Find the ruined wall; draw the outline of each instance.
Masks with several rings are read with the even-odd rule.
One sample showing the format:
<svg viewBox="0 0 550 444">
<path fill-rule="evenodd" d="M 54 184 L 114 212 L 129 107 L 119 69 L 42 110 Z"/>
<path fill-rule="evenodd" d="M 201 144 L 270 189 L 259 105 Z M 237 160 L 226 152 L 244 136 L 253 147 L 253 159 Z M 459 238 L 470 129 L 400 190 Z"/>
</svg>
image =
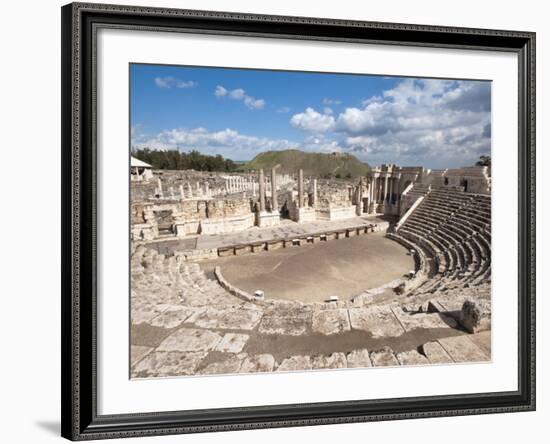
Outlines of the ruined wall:
<svg viewBox="0 0 550 444">
<path fill-rule="evenodd" d="M 254 214 L 252 210 L 250 199 L 243 198 L 239 199 L 223 199 L 143 202 L 131 204 L 132 237 L 136 240 L 150 240 L 159 236 L 159 231 L 178 236 L 193 234 L 214 234 L 239 231 L 249 228 L 254 225 Z"/>
<path fill-rule="evenodd" d="M 444 176 L 444 182 L 443 186 L 451 188 L 458 188 L 470 193 L 485 194 L 490 194 L 491 187 L 491 183 L 487 167 L 476 166 L 472 167 L 467 167 L 456 169 L 451 169 L 447 170 Z"/>
</svg>

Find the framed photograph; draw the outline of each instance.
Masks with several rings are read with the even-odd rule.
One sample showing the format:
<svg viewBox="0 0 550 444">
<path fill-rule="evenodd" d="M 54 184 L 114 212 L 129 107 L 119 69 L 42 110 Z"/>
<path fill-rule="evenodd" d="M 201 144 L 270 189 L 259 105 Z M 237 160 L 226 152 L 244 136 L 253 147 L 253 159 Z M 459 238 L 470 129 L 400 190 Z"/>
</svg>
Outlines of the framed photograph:
<svg viewBox="0 0 550 444">
<path fill-rule="evenodd" d="M 535 409 L 535 34 L 523 32 L 75 3 L 62 7 L 62 436 L 76 440 L 522 411 Z"/>
</svg>

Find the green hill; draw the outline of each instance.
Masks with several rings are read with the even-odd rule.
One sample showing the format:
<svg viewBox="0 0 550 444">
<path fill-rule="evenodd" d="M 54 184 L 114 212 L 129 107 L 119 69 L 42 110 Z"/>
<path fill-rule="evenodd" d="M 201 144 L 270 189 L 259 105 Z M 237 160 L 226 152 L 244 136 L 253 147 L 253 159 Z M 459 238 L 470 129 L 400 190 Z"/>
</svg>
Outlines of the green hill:
<svg viewBox="0 0 550 444">
<path fill-rule="evenodd" d="M 254 159 L 239 167 L 240 170 L 247 171 L 256 171 L 260 169 L 268 170 L 274 166 L 280 165 L 279 171 L 283 173 L 295 173 L 301 168 L 306 176 L 315 176 L 323 178 L 353 178 L 365 175 L 370 169 L 369 165 L 360 161 L 354 156 L 350 154 L 340 153 L 314 153 L 299 151 L 301 150 L 292 150 L 274 151 L 268 151 L 257 155 Z"/>
</svg>

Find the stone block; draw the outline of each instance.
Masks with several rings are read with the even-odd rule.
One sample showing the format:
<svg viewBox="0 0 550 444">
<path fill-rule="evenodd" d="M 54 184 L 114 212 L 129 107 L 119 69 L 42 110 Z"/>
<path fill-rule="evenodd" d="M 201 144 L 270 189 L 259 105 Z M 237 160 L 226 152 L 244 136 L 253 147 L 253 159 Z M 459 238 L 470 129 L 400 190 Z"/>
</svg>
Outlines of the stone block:
<svg viewBox="0 0 550 444">
<path fill-rule="evenodd" d="M 481 301 L 475 302 L 467 299 L 462 305 L 459 317 L 460 324 L 470 333 L 477 333 L 481 331 L 490 330 L 491 328 L 491 305 L 490 301 Z"/>
<path fill-rule="evenodd" d="M 280 249 L 285 247 L 285 241 L 283 240 L 277 240 L 273 241 L 268 241 L 266 246 L 268 251 Z"/>
<path fill-rule="evenodd" d="M 269 354 L 259 354 L 261 355 L 256 355 L 245 358 L 242 364 L 240 369 L 240 373 L 249 373 L 266 372 L 270 372 L 274 370 L 275 360 L 273 356 Z"/>
<path fill-rule="evenodd" d="M 207 352 L 169 352 L 155 351 L 150 353 L 135 365 L 131 372 L 133 378 L 154 377 L 164 377 L 175 376 L 194 375 L 199 364 L 206 356 Z"/>
<path fill-rule="evenodd" d="M 405 313 L 401 307 L 392 307 L 393 313 L 400 322 L 406 331 L 422 328 L 426 329 L 435 328 L 456 328 L 457 324 L 455 320 L 451 317 L 441 313 Z"/>
<path fill-rule="evenodd" d="M 312 318 L 312 326 L 313 332 L 328 335 L 338 334 L 350 331 L 350 323 L 347 309 L 328 309 L 314 312 Z"/>
<path fill-rule="evenodd" d="M 238 256 L 250 253 L 251 251 L 251 246 L 249 245 L 243 245 L 239 246 L 235 246 L 234 249 L 234 253 L 237 257 Z"/>
<path fill-rule="evenodd" d="M 321 355 L 313 357 L 312 368 L 315 369 L 326 369 L 347 368 L 347 362 L 344 353 L 333 353 L 330 355 Z"/>
<path fill-rule="evenodd" d="M 383 347 L 382 349 L 371 352 L 370 356 L 372 363 L 374 367 L 389 366 L 398 366 L 399 364 L 391 348 L 387 347 Z"/>
<path fill-rule="evenodd" d="M 262 311 L 257 309 L 236 307 L 216 308 L 211 307 L 202 312 L 197 315 L 192 316 L 186 321 L 193 323 L 198 326 L 204 328 L 232 329 L 239 330 L 252 330 L 258 323 L 262 315 Z"/>
<path fill-rule="evenodd" d="M 470 340 L 471 340 L 490 357 L 491 355 L 491 331 L 484 331 L 479 333 L 469 335 Z"/>
<path fill-rule="evenodd" d="M 276 371 L 280 372 L 285 371 L 291 371 L 312 370 L 312 364 L 310 356 L 304 356 L 296 355 L 289 358 L 284 359 L 281 363 L 277 368 Z"/>
<path fill-rule="evenodd" d="M 440 339 L 438 341 L 448 354 L 450 355 L 454 362 L 481 362 L 490 360 L 490 356 L 479 347 L 466 335 L 459 336 Z"/>
<path fill-rule="evenodd" d="M 423 344 L 420 348 L 423 354 L 427 357 L 428 361 L 432 364 L 441 364 L 452 363 L 453 361 L 449 354 L 445 350 L 439 342 L 430 342 Z"/>
<path fill-rule="evenodd" d="M 396 354 L 396 357 L 400 365 L 426 365 L 430 363 L 426 357 L 415 350 L 411 350 L 402 352 Z"/>
<path fill-rule="evenodd" d="M 346 355 L 347 365 L 348 368 L 361 368 L 372 367 L 372 363 L 370 357 L 368 349 L 361 349 L 359 350 L 355 350 L 351 352 Z"/>
<path fill-rule="evenodd" d="M 154 349 L 152 347 L 131 345 L 130 357 L 131 365 L 132 366 L 133 366 L 140 360 L 150 352 Z"/>
<path fill-rule="evenodd" d="M 182 352 L 205 351 L 213 350 L 222 338 L 219 334 L 208 330 L 203 330 L 187 328 L 181 328 L 169 336 L 157 347 L 157 351 L 171 352 L 175 351 Z"/>
<path fill-rule="evenodd" d="M 169 329 L 177 327 L 181 324 L 192 315 L 197 313 L 200 309 L 182 306 L 171 306 L 156 317 L 149 321 L 149 324 L 156 327 L 160 327 Z"/>
<path fill-rule="evenodd" d="M 233 256 L 235 254 L 234 252 L 234 248 L 232 247 L 224 247 L 222 248 L 218 248 L 218 256 L 223 257 Z"/>
<path fill-rule="evenodd" d="M 311 318 L 311 316 L 298 316 L 294 317 L 290 316 L 264 315 L 259 325 L 258 331 L 262 334 L 273 335 L 284 335 L 299 336 L 305 334 Z"/>
<path fill-rule="evenodd" d="M 402 335 L 405 331 L 400 323 L 390 308 L 386 307 L 369 307 L 367 308 L 350 308 L 349 312 L 351 323 L 351 327 L 356 330 L 363 330 L 371 333 L 373 337 L 377 338 L 384 337 L 396 337 Z"/>
<path fill-rule="evenodd" d="M 220 341 L 215 348 L 215 350 L 222 352 L 237 353 L 241 352 L 249 338 L 249 335 L 244 334 L 230 333 L 226 333 Z"/>
<path fill-rule="evenodd" d="M 238 373 L 245 358 L 247 354 L 240 354 L 238 355 L 230 355 L 225 359 L 221 361 L 212 363 L 208 365 L 198 372 L 201 374 L 206 375 L 233 374 Z"/>
</svg>

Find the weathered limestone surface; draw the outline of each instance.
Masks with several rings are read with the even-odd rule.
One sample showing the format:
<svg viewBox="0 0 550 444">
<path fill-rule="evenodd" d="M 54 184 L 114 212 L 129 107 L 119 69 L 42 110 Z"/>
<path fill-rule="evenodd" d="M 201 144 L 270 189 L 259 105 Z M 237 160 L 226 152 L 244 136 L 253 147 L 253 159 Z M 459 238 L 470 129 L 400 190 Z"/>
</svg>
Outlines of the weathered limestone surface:
<svg viewBox="0 0 550 444">
<path fill-rule="evenodd" d="M 251 309 L 236 307 L 237 308 L 229 307 L 225 309 L 209 308 L 195 316 L 192 316 L 189 321 L 200 327 L 205 328 L 229 329 L 242 330 L 252 330 L 258 323 L 262 315 L 261 311 L 257 309 Z"/>
<path fill-rule="evenodd" d="M 218 343 L 215 349 L 221 352 L 238 353 L 242 351 L 242 350 L 249 338 L 249 335 L 243 334 L 232 333 L 228 333 L 223 336 L 222 340 Z"/>
<path fill-rule="evenodd" d="M 486 356 L 491 356 L 491 331 L 484 331 L 476 334 L 469 335 L 469 338 L 482 350 L 488 355 Z"/>
<path fill-rule="evenodd" d="M 409 350 L 409 351 L 397 353 L 396 357 L 400 365 L 425 365 L 430 363 L 426 357 L 415 350 Z"/>
<path fill-rule="evenodd" d="M 311 196 L 311 178 L 302 184 L 302 211 L 316 212 L 317 221 L 298 224 L 286 219 L 274 228 L 256 228 L 238 233 L 190 237 L 176 242 L 189 250 L 179 252 L 144 239 L 132 244 L 131 275 L 131 334 L 136 336 L 131 345 L 131 376 L 138 377 L 309 370 L 315 368 L 347 368 L 489 361 L 491 353 L 490 325 L 491 315 L 491 254 L 490 197 L 439 189 L 423 183 L 409 189 L 426 197 L 394 235 L 414 259 L 411 272 L 398 280 L 406 283 L 402 295 L 395 291 L 397 284 L 365 289 L 350 302 L 342 297 L 337 302 L 284 304 L 265 298 L 261 300 L 237 297 L 201 269 L 195 261 L 217 254 L 220 240 L 230 242 L 231 254 L 270 250 L 272 246 L 291 247 L 293 239 L 305 244 L 364 234 L 375 226 L 373 217 L 357 217 L 341 222 L 319 221 L 319 212 L 332 208 L 337 212 L 359 211 L 377 194 L 375 210 L 394 212 L 405 184 L 388 169 L 379 178 L 378 187 L 337 189 L 342 203 L 334 202 L 332 191 L 323 185 L 318 199 Z M 243 198 L 240 202 L 206 199 L 190 200 L 180 184 L 163 184 L 165 190 L 152 206 L 141 202 L 132 215 L 134 226 L 146 225 L 162 237 L 169 236 L 170 225 L 199 229 L 201 220 L 215 232 L 231 218 L 248 220 L 257 206 L 256 199 Z M 297 194 L 281 187 L 277 204 L 281 209 L 287 198 L 294 200 Z M 180 203 L 171 201 L 172 190 L 180 188 Z M 278 217 L 271 200 L 263 211 Z M 268 183 L 264 193 L 273 199 Z M 411 348 L 403 352 L 402 344 Z M 383 345 L 392 345 L 397 352 Z M 205 185 L 205 196 L 210 188 Z"/>
<path fill-rule="evenodd" d="M 135 376 L 142 377 L 163 377 L 174 376 L 191 375 L 195 374 L 196 369 L 199 364 L 206 356 L 207 352 L 171 352 L 155 351 L 150 353 L 137 363 L 132 372 Z"/>
<path fill-rule="evenodd" d="M 375 337 L 396 337 L 402 335 L 405 331 L 390 308 L 386 307 L 372 307 L 370 308 L 350 308 L 349 313 L 352 328 L 356 330 L 364 330 L 371 333 Z"/>
<path fill-rule="evenodd" d="M 290 371 L 311 370 L 312 366 L 311 357 L 307 356 L 296 355 L 289 358 L 284 359 L 278 367 L 276 371 Z"/>
<path fill-rule="evenodd" d="M 279 303 L 267 308 L 259 325 L 258 331 L 263 334 L 277 335 L 286 335 L 297 336 L 305 334 L 311 322 L 312 314 L 311 308 L 298 304 L 283 304 Z"/>
<path fill-rule="evenodd" d="M 137 325 L 146 322 L 150 321 L 161 313 L 168 308 L 168 305 L 162 304 L 157 305 L 149 303 L 142 304 L 133 304 L 131 314 L 131 320 L 132 324 Z"/>
<path fill-rule="evenodd" d="M 134 366 L 137 362 L 151 351 L 154 349 L 152 347 L 144 346 L 140 346 L 132 345 L 131 348 L 131 365 Z"/>
<path fill-rule="evenodd" d="M 198 309 L 182 306 L 171 306 L 163 312 L 154 318 L 149 322 L 153 326 L 171 329 L 176 327 L 182 324 L 187 319 L 192 315 L 196 314 L 200 309 Z"/>
<path fill-rule="evenodd" d="M 459 322 L 469 333 L 477 333 L 486 330 L 490 330 L 491 326 L 491 306 L 490 301 L 480 301 L 474 302 L 470 300 L 466 300 L 461 308 Z"/>
<path fill-rule="evenodd" d="M 439 342 L 429 342 L 422 345 L 421 348 L 422 351 L 431 364 L 441 364 L 452 363 L 453 361 L 449 354 L 444 349 Z"/>
<path fill-rule="evenodd" d="M 331 335 L 341 333 L 350 330 L 350 323 L 347 309 L 335 309 L 333 310 L 329 310 L 317 311 L 313 313 L 312 322 L 312 328 L 314 332 L 326 335 Z"/>
<path fill-rule="evenodd" d="M 261 354 L 247 357 L 243 362 L 240 369 L 240 373 L 248 373 L 265 372 L 269 372 L 273 370 L 275 363 L 274 357 L 270 354 Z"/>
<path fill-rule="evenodd" d="M 382 349 L 371 352 L 370 356 L 372 362 L 375 367 L 388 366 L 398 366 L 399 363 L 394 354 L 392 350 L 388 347 L 383 347 Z"/>
<path fill-rule="evenodd" d="M 173 351 L 187 352 L 194 351 L 208 351 L 214 349 L 221 339 L 220 335 L 209 330 L 205 330 L 185 328 L 181 328 L 166 338 L 157 348 L 158 351 L 172 352 Z"/>
<path fill-rule="evenodd" d="M 344 353 L 334 353 L 328 356 L 324 355 L 316 356 L 313 358 L 312 367 L 314 369 L 326 369 L 347 368 L 347 362 Z"/>
<path fill-rule="evenodd" d="M 490 356 L 480 348 L 467 336 L 455 336 L 457 337 L 452 337 L 440 339 L 438 341 L 448 354 L 450 355 L 454 362 L 477 362 L 490 360 Z"/>
<path fill-rule="evenodd" d="M 456 328 L 457 322 L 452 317 L 439 313 L 405 313 L 401 307 L 392 307 L 392 311 L 403 327 L 408 331 L 420 328 Z"/>
<path fill-rule="evenodd" d="M 372 363 L 370 357 L 368 349 L 362 349 L 360 350 L 355 350 L 351 352 L 346 355 L 347 363 L 348 368 L 355 368 L 372 367 Z"/>
<path fill-rule="evenodd" d="M 199 373 L 206 375 L 217 374 L 233 374 L 238 373 L 245 358 L 246 354 L 240 354 L 236 355 L 230 355 L 224 360 L 219 362 L 215 362 L 204 367 Z"/>
</svg>

